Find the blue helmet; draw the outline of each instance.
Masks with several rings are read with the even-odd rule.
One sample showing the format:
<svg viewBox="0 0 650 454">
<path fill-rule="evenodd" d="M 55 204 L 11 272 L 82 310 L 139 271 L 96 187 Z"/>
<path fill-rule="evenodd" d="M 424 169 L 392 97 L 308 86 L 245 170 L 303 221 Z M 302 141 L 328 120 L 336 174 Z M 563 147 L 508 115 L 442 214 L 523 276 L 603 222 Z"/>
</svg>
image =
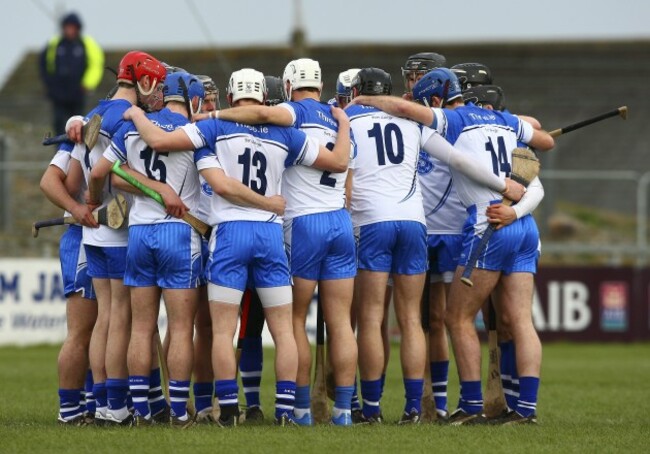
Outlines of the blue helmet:
<svg viewBox="0 0 650 454">
<path fill-rule="evenodd" d="M 200 99 L 204 99 L 205 93 L 203 83 L 195 76 L 185 72 L 176 72 L 167 76 L 164 83 L 163 92 L 163 96 L 164 102 L 174 101 L 185 102 L 198 96 Z"/>
<path fill-rule="evenodd" d="M 435 96 L 442 99 L 442 105 L 446 104 L 451 101 L 458 98 L 462 98 L 461 87 L 457 77 L 452 71 L 446 68 L 437 68 L 424 75 L 413 87 L 412 91 L 414 100 L 426 105 L 431 105 L 431 98 Z"/>
</svg>

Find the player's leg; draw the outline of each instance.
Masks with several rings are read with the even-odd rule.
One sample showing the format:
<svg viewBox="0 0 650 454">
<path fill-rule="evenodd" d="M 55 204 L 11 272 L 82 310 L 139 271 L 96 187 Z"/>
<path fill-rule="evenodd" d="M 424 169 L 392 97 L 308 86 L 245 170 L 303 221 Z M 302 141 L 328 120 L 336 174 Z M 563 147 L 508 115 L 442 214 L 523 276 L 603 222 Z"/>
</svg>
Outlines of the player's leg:
<svg viewBox="0 0 650 454">
<path fill-rule="evenodd" d="M 161 291 L 157 286 L 137 287 L 130 287 L 132 315 L 131 332 L 127 356 L 127 361 L 129 373 L 129 386 L 134 406 L 134 416 L 136 421 L 148 422 L 152 420 L 152 410 L 149 404 L 149 397 L 150 389 L 157 385 L 151 379 L 151 374 L 153 359 L 153 354 L 155 347 L 153 342 L 154 336 L 157 331 L 157 323 L 160 303 Z M 128 269 L 126 278 L 128 279 Z"/>
<path fill-rule="evenodd" d="M 512 336 L 508 320 L 504 317 L 504 312 L 500 305 L 503 298 L 503 284 L 501 278 L 495 289 L 492 293 L 491 298 L 495 312 L 498 316 L 496 320 L 497 336 L 499 348 L 500 372 L 503 391 L 507 406 L 510 412 L 515 410 L 519 394 L 519 385 L 518 374 L 516 368 L 515 345 Z M 488 303 L 483 305 L 482 311 L 484 320 L 488 320 Z"/>
<path fill-rule="evenodd" d="M 384 316 L 381 327 L 382 345 L 384 353 L 384 364 L 381 379 L 381 390 L 380 397 L 383 396 L 387 369 L 390 357 L 391 346 L 391 342 L 389 329 L 390 313 L 390 305 L 393 300 L 393 284 L 392 277 L 389 277 L 385 290 L 384 303 Z"/>
<path fill-rule="evenodd" d="M 305 279 L 295 276 L 293 276 L 293 292 L 292 318 L 293 332 L 297 346 L 298 358 L 298 365 L 296 381 L 296 395 L 294 412 L 296 421 L 299 425 L 312 425 L 311 406 L 311 390 L 310 386 L 311 382 L 311 368 L 312 360 L 311 347 L 306 330 L 306 320 L 315 290 L 317 282 L 313 280 Z"/>
<path fill-rule="evenodd" d="M 130 416 L 127 403 L 128 385 L 127 353 L 131 327 L 131 317 L 130 296 L 128 288 L 123 285 L 122 279 L 111 279 L 111 310 L 106 352 L 106 364 L 107 380 L 106 384 L 108 405 L 107 420 L 113 423 L 120 423 L 126 420 Z"/>
<path fill-rule="evenodd" d="M 93 285 L 97 299 L 97 317 L 91 337 L 89 348 L 89 360 L 94 380 L 93 387 L 93 394 L 95 399 L 96 405 L 95 423 L 100 425 L 105 422 L 107 408 L 105 360 L 106 346 L 110 316 L 110 280 L 102 278 L 93 278 Z"/>
<path fill-rule="evenodd" d="M 197 422 L 211 422 L 213 410 L 214 378 L 213 374 L 211 357 L 212 339 L 212 325 L 210 316 L 206 285 L 201 285 L 198 290 L 199 298 L 198 296 L 197 311 L 194 322 L 195 331 L 194 338 L 193 384 L 194 402 L 197 418 Z"/>
<path fill-rule="evenodd" d="M 444 323 L 446 307 L 446 296 L 448 291 L 449 285 L 439 281 L 430 284 L 429 315 L 429 330 L 428 334 L 429 350 L 429 365 L 431 376 L 433 396 L 439 418 L 447 416 L 447 389 L 449 362 L 449 349 L 447 331 Z"/>
<path fill-rule="evenodd" d="M 339 425 L 352 424 L 351 405 L 354 388 L 358 355 L 354 333 L 351 326 L 350 313 L 354 283 L 353 277 L 348 279 L 324 280 L 320 282 L 319 289 L 322 299 L 324 318 L 327 328 L 329 343 L 331 365 L 334 373 L 335 389 L 335 402 L 332 414 L 332 420 Z"/>
<path fill-rule="evenodd" d="M 276 390 L 275 413 L 276 423 L 283 425 L 290 424 L 294 421 L 294 409 L 295 401 L 296 379 L 298 368 L 298 351 L 293 333 L 291 300 L 292 296 L 290 286 L 282 287 L 258 288 L 267 324 L 276 348 L 275 368 L 276 378 Z"/>
<path fill-rule="evenodd" d="M 263 357 L 262 334 L 265 320 L 264 313 L 259 296 L 256 291 L 247 289 L 242 302 L 240 321 L 240 334 L 238 342 L 241 342 L 241 354 L 239 364 L 239 368 L 247 407 L 245 415 L 247 424 L 258 423 L 265 419 L 261 409 L 260 392 L 263 364 Z"/>
<path fill-rule="evenodd" d="M 164 288 L 163 295 L 167 311 L 170 336 L 170 345 L 167 359 L 169 371 L 169 388 L 172 423 L 183 427 L 183 422 L 191 421 L 187 411 L 187 401 L 189 397 L 189 393 L 194 351 L 193 342 L 194 322 L 198 297 L 198 292 L 196 288 L 185 289 L 181 288 Z"/>
</svg>

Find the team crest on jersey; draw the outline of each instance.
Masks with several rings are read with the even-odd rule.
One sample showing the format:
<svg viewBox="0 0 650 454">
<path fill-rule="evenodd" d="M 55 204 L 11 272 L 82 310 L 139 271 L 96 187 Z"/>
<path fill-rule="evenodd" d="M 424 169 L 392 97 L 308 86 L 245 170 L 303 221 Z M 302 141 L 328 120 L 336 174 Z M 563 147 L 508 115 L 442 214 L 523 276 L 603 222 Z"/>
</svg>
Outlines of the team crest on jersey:
<svg viewBox="0 0 650 454">
<path fill-rule="evenodd" d="M 213 190 L 211 186 L 206 182 L 203 182 L 201 186 L 202 193 L 210 197 L 213 195 Z"/>
<path fill-rule="evenodd" d="M 418 173 L 422 175 L 430 173 L 434 168 L 434 164 L 429 154 L 422 150 L 420 150 L 419 153 L 418 165 L 417 169 Z"/>
</svg>

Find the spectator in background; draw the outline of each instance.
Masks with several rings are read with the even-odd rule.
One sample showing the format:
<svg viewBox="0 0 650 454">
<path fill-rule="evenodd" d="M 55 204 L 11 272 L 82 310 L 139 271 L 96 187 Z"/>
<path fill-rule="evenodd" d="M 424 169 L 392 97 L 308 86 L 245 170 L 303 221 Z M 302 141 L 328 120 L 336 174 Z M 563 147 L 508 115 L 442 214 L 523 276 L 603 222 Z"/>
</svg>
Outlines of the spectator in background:
<svg viewBox="0 0 650 454">
<path fill-rule="evenodd" d="M 85 94 L 95 89 L 101 81 L 104 67 L 104 55 L 103 51 L 94 39 L 86 35 L 81 36 L 82 24 L 80 18 L 76 13 L 72 12 L 64 16 L 61 21 L 61 34 L 52 38 L 42 52 L 40 58 L 40 74 L 46 88 L 48 98 L 52 101 L 53 109 L 53 125 L 55 134 L 63 134 L 65 130 L 65 123 L 69 117 L 85 112 Z"/>
</svg>

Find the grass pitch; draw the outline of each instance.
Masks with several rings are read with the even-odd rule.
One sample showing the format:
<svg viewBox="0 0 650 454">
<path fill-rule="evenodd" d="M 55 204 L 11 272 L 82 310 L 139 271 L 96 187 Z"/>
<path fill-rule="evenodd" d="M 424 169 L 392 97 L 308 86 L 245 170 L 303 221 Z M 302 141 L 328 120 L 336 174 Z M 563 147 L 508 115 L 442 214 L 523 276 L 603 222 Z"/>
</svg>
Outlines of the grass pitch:
<svg viewBox="0 0 650 454">
<path fill-rule="evenodd" d="M 272 426 L 274 383 L 272 372 L 272 350 L 266 352 L 261 401 L 268 421 L 266 425 L 254 427 L 244 426 L 231 430 L 200 426 L 182 432 L 165 427 L 143 429 L 80 427 L 63 428 L 55 424 L 58 407 L 56 372 L 57 347 L 0 348 L 0 453 L 37 452 L 153 452 L 157 453 L 200 452 L 330 452 L 402 452 L 406 453 L 433 452 L 647 452 L 650 441 L 650 344 L 551 344 L 545 346 L 539 405 L 539 425 L 515 427 L 454 427 L 430 425 L 398 426 L 394 424 L 402 411 L 403 395 L 397 348 L 393 349 L 382 407 L 387 423 L 381 426 L 282 428 Z M 450 408 L 454 409 L 458 396 L 458 383 L 452 362 L 449 390 Z"/>
</svg>

